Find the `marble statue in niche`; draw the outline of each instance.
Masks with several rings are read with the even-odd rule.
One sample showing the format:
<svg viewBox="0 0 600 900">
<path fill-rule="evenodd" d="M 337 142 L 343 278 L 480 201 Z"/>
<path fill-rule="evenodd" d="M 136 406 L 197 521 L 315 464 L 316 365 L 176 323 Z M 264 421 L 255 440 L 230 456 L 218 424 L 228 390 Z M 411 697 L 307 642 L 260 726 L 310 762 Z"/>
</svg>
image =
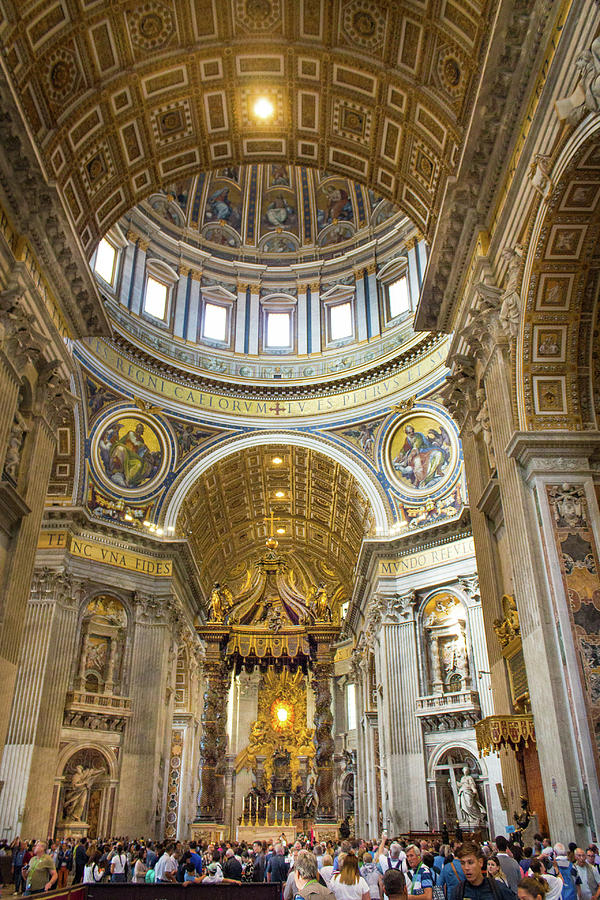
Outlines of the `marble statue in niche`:
<svg viewBox="0 0 600 900">
<path fill-rule="evenodd" d="M 454 692 L 467 689 L 470 685 L 470 670 L 466 635 L 465 610 L 458 599 L 447 593 L 438 593 L 428 600 L 423 613 L 423 618 L 429 661 L 431 687 L 434 693 Z"/>
<path fill-rule="evenodd" d="M 483 824 L 487 821 L 487 816 L 485 808 L 480 801 L 476 783 L 474 778 L 468 766 L 462 767 L 462 776 L 457 785 L 458 795 L 458 799 L 461 816 L 466 823 L 478 825 Z"/>
</svg>

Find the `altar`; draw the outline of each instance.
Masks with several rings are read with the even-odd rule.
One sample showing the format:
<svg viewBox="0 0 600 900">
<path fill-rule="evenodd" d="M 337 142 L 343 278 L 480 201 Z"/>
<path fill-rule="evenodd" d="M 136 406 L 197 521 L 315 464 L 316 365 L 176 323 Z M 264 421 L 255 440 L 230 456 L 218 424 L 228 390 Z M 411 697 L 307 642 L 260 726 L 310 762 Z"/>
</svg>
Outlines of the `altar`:
<svg viewBox="0 0 600 900">
<path fill-rule="evenodd" d="M 298 832 L 295 826 L 267 826 L 263 824 L 258 826 L 251 825 L 237 826 L 236 835 L 236 840 L 240 842 L 244 841 L 249 844 L 256 840 L 265 841 L 269 843 L 284 835 L 287 845 L 293 844 L 296 838 Z"/>
<path fill-rule="evenodd" d="M 221 830 L 240 841 L 269 840 L 284 836 L 287 844 L 320 825 L 329 833 L 338 834 L 333 795 L 333 745 L 330 678 L 333 670 L 332 646 L 339 633 L 339 600 L 336 594 L 330 597 L 323 582 L 316 586 L 302 583 L 278 550 L 278 541 L 271 535 L 266 543 L 266 552 L 232 589 L 217 583 L 211 596 L 210 621 L 197 629 L 206 646 L 204 668 L 206 679 L 200 751 L 200 786 L 198 814 L 191 830 Z M 231 742 L 237 751 L 228 756 L 227 718 L 223 713 L 230 692 Z"/>
</svg>

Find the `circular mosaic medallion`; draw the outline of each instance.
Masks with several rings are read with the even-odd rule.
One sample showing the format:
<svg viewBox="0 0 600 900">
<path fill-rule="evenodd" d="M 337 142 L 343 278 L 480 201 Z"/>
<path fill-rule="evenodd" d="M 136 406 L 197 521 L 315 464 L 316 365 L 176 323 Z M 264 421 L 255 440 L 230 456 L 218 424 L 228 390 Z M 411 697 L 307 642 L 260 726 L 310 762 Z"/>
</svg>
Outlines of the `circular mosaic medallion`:
<svg viewBox="0 0 600 900">
<path fill-rule="evenodd" d="M 169 440 L 163 426 L 155 419 L 135 411 L 124 410 L 113 414 L 101 423 L 95 431 L 92 444 L 92 460 L 95 471 L 109 487 L 128 496 L 145 493 L 163 479 L 170 462 Z"/>
<path fill-rule="evenodd" d="M 456 440 L 449 427 L 428 412 L 418 413 L 413 412 L 402 419 L 391 430 L 384 449 L 384 462 L 390 478 L 405 493 L 411 496 L 420 497 L 436 492 L 452 477 L 456 470 L 458 458 L 458 449 Z"/>
</svg>

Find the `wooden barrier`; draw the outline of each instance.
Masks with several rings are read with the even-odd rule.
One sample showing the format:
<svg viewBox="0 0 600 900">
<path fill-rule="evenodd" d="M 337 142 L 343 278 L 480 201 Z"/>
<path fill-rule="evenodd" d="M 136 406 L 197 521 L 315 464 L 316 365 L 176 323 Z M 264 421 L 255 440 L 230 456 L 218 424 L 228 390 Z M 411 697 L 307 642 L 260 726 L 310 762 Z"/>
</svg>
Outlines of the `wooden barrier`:
<svg viewBox="0 0 600 900">
<path fill-rule="evenodd" d="M 87 900 L 280 900 L 283 886 L 279 883 L 205 884 L 201 883 L 184 888 L 182 884 L 171 884 L 165 883 L 151 884 L 117 883 L 87 884 Z"/>
</svg>

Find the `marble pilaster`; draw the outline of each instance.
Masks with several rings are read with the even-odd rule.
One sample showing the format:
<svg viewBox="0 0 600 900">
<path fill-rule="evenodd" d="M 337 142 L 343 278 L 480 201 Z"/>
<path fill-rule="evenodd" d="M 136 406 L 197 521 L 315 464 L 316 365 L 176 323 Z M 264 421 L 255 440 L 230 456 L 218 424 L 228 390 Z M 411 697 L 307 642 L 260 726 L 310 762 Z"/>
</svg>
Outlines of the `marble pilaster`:
<svg viewBox="0 0 600 900">
<path fill-rule="evenodd" d="M 116 810 L 115 833 L 154 834 L 157 808 L 161 806 L 161 798 L 157 796 L 159 763 L 165 740 L 165 723 L 160 720 L 166 703 L 165 690 L 170 662 L 169 655 L 172 639 L 169 605 L 170 597 L 136 595 L 135 621 L 131 659 L 129 683 L 135 686 L 135 696 L 132 706 L 132 714 L 124 734 L 119 795 Z M 167 725 L 170 734 L 170 720 Z"/>
<path fill-rule="evenodd" d="M 382 707 L 379 723 L 382 752 L 381 766 L 387 777 L 387 814 L 393 833 L 424 829 L 428 814 L 425 783 L 423 739 L 420 722 L 414 715 L 419 688 L 419 681 L 416 627 L 413 605 L 416 598 L 412 592 L 404 597 L 391 598 L 383 613 L 377 641 L 377 652 L 383 690 Z"/>
<path fill-rule="evenodd" d="M 13 835 L 20 833 L 36 835 L 50 833 L 51 824 L 48 820 L 48 811 L 51 806 L 53 779 L 59 747 L 63 710 L 77 643 L 77 607 L 76 590 L 69 576 L 60 571 L 41 570 L 35 573 L 31 595 L 27 605 L 24 631 L 25 639 L 22 645 L 9 726 L 0 772 L 5 788 L 0 798 L 0 816 L 5 825 L 11 827 Z"/>
</svg>

